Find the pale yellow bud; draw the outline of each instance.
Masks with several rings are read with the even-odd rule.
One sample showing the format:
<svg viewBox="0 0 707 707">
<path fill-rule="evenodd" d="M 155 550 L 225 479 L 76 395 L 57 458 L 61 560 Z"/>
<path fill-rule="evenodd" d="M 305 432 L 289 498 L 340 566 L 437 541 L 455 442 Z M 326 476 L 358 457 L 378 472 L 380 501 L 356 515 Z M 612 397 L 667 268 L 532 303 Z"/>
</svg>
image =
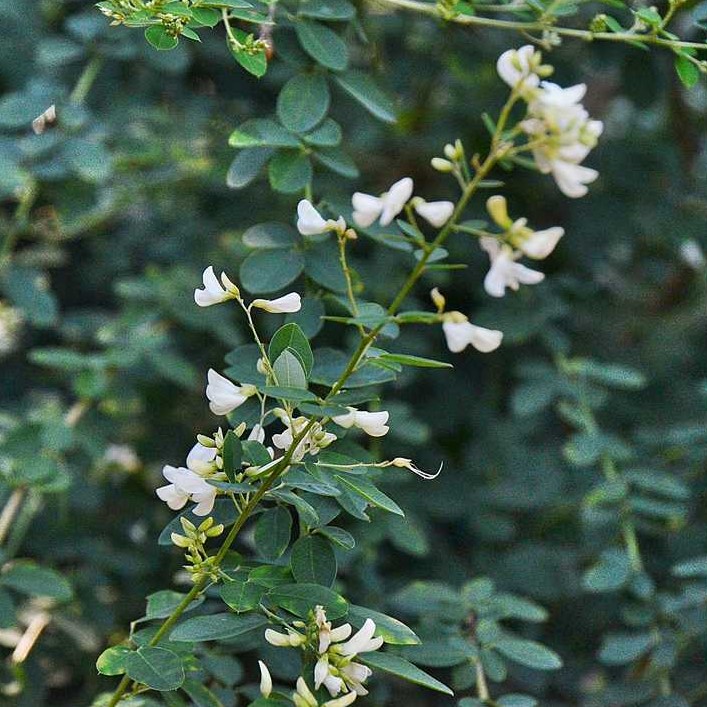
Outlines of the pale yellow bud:
<svg viewBox="0 0 707 707">
<path fill-rule="evenodd" d="M 186 537 L 173 532 L 170 537 L 172 543 L 178 547 L 183 548 L 188 548 L 192 542 Z"/>
<path fill-rule="evenodd" d="M 437 171 L 444 173 L 451 173 L 454 169 L 454 164 L 448 160 L 438 157 L 434 157 L 431 161 L 431 166 Z"/>
<path fill-rule="evenodd" d="M 440 293 L 439 289 L 435 287 L 430 291 L 430 296 L 439 313 L 441 313 L 445 310 L 446 301 L 445 297 Z"/>
<path fill-rule="evenodd" d="M 509 216 L 507 209 L 507 200 L 501 195 L 494 195 L 489 198 L 486 203 L 486 207 L 489 214 L 496 224 L 502 229 L 507 230 L 511 228 L 513 223 Z"/>
</svg>

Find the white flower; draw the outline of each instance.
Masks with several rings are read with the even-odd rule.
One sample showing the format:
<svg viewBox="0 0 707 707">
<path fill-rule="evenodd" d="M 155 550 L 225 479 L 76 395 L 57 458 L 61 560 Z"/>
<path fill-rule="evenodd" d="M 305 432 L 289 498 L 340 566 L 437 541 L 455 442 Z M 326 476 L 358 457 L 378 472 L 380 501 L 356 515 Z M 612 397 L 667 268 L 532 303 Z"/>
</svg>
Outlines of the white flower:
<svg viewBox="0 0 707 707">
<path fill-rule="evenodd" d="M 450 218 L 454 211 L 454 203 L 449 201 L 443 201 L 427 202 L 420 200 L 415 205 L 415 211 L 433 226 L 439 228 L 443 226 Z"/>
<path fill-rule="evenodd" d="M 314 675 L 315 689 L 319 689 L 323 685 L 329 692 L 332 697 L 336 697 L 342 690 L 345 686 L 343 679 L 333 674 L 332 668 L 329 664 L 328 658 L 326 655 L 319 658 L 314 669 Z"/>
<path fill-rule="evenodd" d="M 407 176 L 394 183 L 389 190 L 378 197 L 360 192 L 354 193 L 352 197 L 353 219 L 357 226 L 365 228 L 371 225 L 379 218 L 381 226 L 388 226 L 402 210 L 411 197 L 413 189 L 413 180 Z"/>
<path fill-rule="evenodd" d="M 555 248 L 557 244 L 564 234 L 564 229 L 561 227 L 552 227 L 547 229 L 533 232 L 518 244 L 518 248 L 528 257 L 539 260 L 548 257 Z"/>
<path fill-rule="evenodd" d="M 572 199 L 584 196 L 588 190 L 587 186 L 598 177 L 598 171 L 579 165 L 595 145 L 603 131 L 603 122 L 592 120 L 580 102 L 586 93 L 586 85 L 578 84 L 567 88 L 545 81 L 533 94 L 528 107 L 528 118 L 520 123 L 521 127 L 536 145 L 532 152 L 539 170 L 545 174 L 552 174 L 560 190 Z"/>
<path fill-rule="evenodd" d="M 255 388 L 251 385 L 238 386 L 214 370 L 209 368 L 208 375 L 208 383 L 206 389 L 206 395 L 210 403 L 209 407 L 214 414 L 219 415 L 226 415 L 241 405 L 251 396 L 255 393 Z"/>
<path fill-rule="evenodd" d="M 292 292 L 273 300 L 261 299 L 257 299 L 252 302 L 251 307 L 259 308 L 271 313 L 293 313 L 301 310 L 301 299 L 299 294 Z"/>
<path fill-rule="evenodd" d="M 302 199 L 298 204 L 297 209 L 298 213 L 297 228 L 300 233 L 305 236 L 322 234 L 331 231 L 342 233 L 346 230 L 346 223 L 341 215 L 337 220 L 329 219 L 324 219 L 308 199 Z"/>
<path fill-rule="evenodd" d="M 213 266 L 210 266 L 203 271 L 203 289 L 196 289 L 194 292 L 194 298 L 197 305 L 205 307 L 232 299 L 238 298 L 240 295 L 238 288 L 227 276 L 223 271 L 221 274 L 221 284 L 215 274 Z"/>
<path fill-rule="evenodd" d="M 353 426 L 361 429 L 367 434 L 373 437 L 380 437 L 385 435 L 389 430 L 387 424 L 390 414 L 386 411 L 374 412 L 360 411 L 353 407 L 347 407 L 348 413 L 344 415 L 336 416 L 332 418 L 335 423 L 347 429 Z"/>
<path fill-rule="evenodd" d="M 341 696 L 335 699 L 326 701 L 321 707 L 347 707 L 353 703 L 358 696 L 357 692 L 353 691 Z"/>
<path fill-rule="evenodd" d="M 255 424 L 252 429 L 247 438 L 248 441 L 256 441 L 262 444 L 265 439 L 265 431 L 263 427 L 259 424 Z"/>
<path fill-rule="evenodd" d="M 505 244 L 501 244 L 496 238 L 488 237 L 483 237 L 479 240 L 481 248 L 488 253 L 491 265 L 484 281 L 484 287 L 488 294 L 495 297 L 502 297 L 505 293 L 506 287 L 515 290 L 519 289 L 520 284 L 536 284 L 542 281 L 545 277 L 543 273 L 531 269 L 515 261 L 521 254 L 515 253 L 511 247 Z"/>
<path fill-rule="evenodd" d="M 443 322 L 442 326 L 448 347 L 451 352 L 456 353 L 463 351 L 468 345 L 472 345 L 475 349 L 483 353 L 488 353 L 498 348 L 502 341 L 503 335 L 502 331 L 488 329 L 471 324 L 465 317 L 463 321 L 455 321 L 451 319 Z"/>
<path fill-rule="evenodd" d="M 259 688 L 262 696 L 268 698 L 272 692 L 273 687 L 272 678 L 266 665 L 263 661 L 259 660 L 258 663 L 261 675 Z"/>
<path fill-rule="evenodd" d="M 536 72 L 540 64 L 541 54 L 531 45 L 526 45 L 518 49 L 510 49 L 503 53 L 497 61 L 497 71 L 501 79 L 512 88 L 522 87 L 524 89 L 537 87 L 540 80 Z"/>
<path fill-rule="evenodd" d="M 313 424 L 306 435 L 299 442 L 296 449 L 291 453 L 291 461 L 296 462 L 301 461 L 307 453 L 314 455 L 337 439 L 336 435 L 325 431 L 319 422 Z M 286 428 L 283 432 L 272 435 L 272 441 L 275 447 L 285 451 L 289 450 L 294 441 L 294 437 L 300 435 L 309 424 L 311 420 L 302 416 L 291 419 L 281 411 L 276 410 L 272 411 L 285 422 Z"/>
<path fill-rule="evenodd" d="M 156 490 L 158 497 L 166 503 L 171 510 L 180 510 L 190 499 L 198 504 L 193 510 L 195 515 L 203 516 L 209 514 L 213 508 L 214 501 L 218 490 L 209 484 L 196 473 L 186 468 L 166 465 L 163 469 L 163 476 L 171 483 Z"/>
<path fill-rule="evenodd" d="M 217 468 L 216 460 L 217 456 L 217 449 L 212 447 L 205 446 L 197 442 L 190 451 L 187 457 L 186 464 L 188 469 L 202 476 L 214 472 Z"/>
<path fill-rule="evenodd" d="M 372 670 L 361 663 L 351 662 L 341 667 L 340 671 L 347 685 L 352 688 L 355 694 L 362 696 L 368 694 L 368 690 L 363 685 L 366 679 L 372 675 Z"/>
<path fill-rule="evenodd" d="M 346 656 L 354 656 L 361 653 L 377 651 L 383 645 L 384 639 L 381 637 L 374 637 L 376 626 L 372 619 L 367 618 L 361 629 L 346 642 L 337 646 L 337 651 Z"/>
</svg>

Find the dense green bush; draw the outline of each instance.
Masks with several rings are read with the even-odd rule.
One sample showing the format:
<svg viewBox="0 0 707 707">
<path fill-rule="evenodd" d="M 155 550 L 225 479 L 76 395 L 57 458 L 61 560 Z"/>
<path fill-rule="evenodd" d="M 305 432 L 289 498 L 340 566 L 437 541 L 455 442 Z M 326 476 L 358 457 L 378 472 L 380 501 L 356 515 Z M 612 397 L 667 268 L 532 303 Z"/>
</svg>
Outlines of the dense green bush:
<svg viewBox="0 0 707 707">
<path fill-rule="evenodd" d="M 300 673 L 312 684 L 313 655 L 269 645 L 262 632 L 298 618 L 317 633 L 325 619 L 360 627 L 371 617 L 387 647 L 366 653 L 371 704 L 625 707 L 707 706 L 707 409 L 704 130 L 707 95 L 699 77 L 705 12 L 700 3 L 594 6 L 568 1 L 512 3 L 310 0 L 280 2 L 105 2 L 0 0 L 0 396 L 0 553 L 0 704 L 26 707 L 115 704 L 122 674 L 127 706 L 287 705 Z M 482 175 L 480 160 L 509 139 L 495 124 L 510 93 L 494 68 L 499 54 L 528 40 L 539 39 L 559 85 L 587 84 L 586 106 L 605 128 L 588 161 L 601 173 L 583 199 L 569 199 L 524 155 L 501 154 L 492 172 Z M 271 493 L 267 475 L 243 470 L 266 465 L 262 447 L 242 433 L 261 419 L 253 399 L 216 421 L 203 392 L 210 367 L 319 421 L 346 414 L 340 403 L 389 413 L 389 434 L 371 437 L 331 424 L 339 440 L 303 465 L 273 467 L 286 483 Z M 185 459 L 197 433 L 216 438 L 224 476 L 213 516 L 225 533 L 207 543 L 210 560 L 191 541 L 190 578 L 169 533 L 198 536 L 155 496 L 163 466 Z M 490 262 L 476 238 L 489 230 L 486 198 L 503 193 L 512 217 L 525 216 L 533 227 L 563 226 L 566 236 L 540 266 L 546 280 L 493 299 L 481 287 Z M 441 160 L 445 144 L 463 187 L 479 176 L 479 191 L 443 249 L 410 203 L 408 226 L 358 228 L 351 218 L 352 192 L 380 193 L 406 175 L 429 200 L 458 199 L 459 188 Z M 245 303 L 297 291 L 304 306 L 286 316 L 261 312 L 254 318 L 274 368 L 268 381 L 253 368 L 259 355 L 238 299 L 202 309 L 192 297 L 209 265 L 239 284 Z M 457 309 L 505 335 L 494 353 L 449 353 L 440 324 Z M 355 227 L 305 236 L 294 227 L 301 198 Z M 382 334 L 344 398 L 329 399 L 347 358 L 371 333 Z M 385 314 L 412 269 L 429 261 L 420 284 Z M 242 522 L 245 532 L 219 554 L 220 542 Z M 277 686 L 261 682 L 257 660 L 266 662 Z M 448 310 L 429 302 L 433 286 L 445 294 Z"/>
</svg>

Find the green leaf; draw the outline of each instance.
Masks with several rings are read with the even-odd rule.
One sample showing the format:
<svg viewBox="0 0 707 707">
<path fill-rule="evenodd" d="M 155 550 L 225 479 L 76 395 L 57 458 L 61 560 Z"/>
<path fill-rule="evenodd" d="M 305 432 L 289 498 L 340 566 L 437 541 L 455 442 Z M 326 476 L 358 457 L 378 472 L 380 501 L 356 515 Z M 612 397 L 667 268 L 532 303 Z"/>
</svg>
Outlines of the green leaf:
<svg viewBox="0 0 707 707">
<path fill-rule="evenodd" d="M 707 556 L 703 556 L 684 561 L 676 565 L 671 569 L 674 576 L 687 578 L 692 577 L 707 577 Z"/>
<path fill-rule="evenodd" d="M 224 438 L 222 452 L 223 466 L 223 470 L 230 482 L 235 482 L 236 474 L 240 472 L 243 459 L 242 445 L 241 441 L 236 435 L 233 430 L 228 430 Z"/>
<path fill-rule="evenodd" d="M 326 117 L 321 124 L 302 136 L 303 140 L 308 144 L 321 147 L 333 147 L 339 145 L 342 139 L 342 131 L 340 126 L 332 118 Z"/>
<path fill-rule="evenodd" d="M 239 64 L 247 71 L 258 78 L 262 77 L 267 72 L 267 57 L 264 50 L 253 53 L 240 49 L 229 42 L 228 44 L 230 52 Z M 233 32 L 237 40 L 242 44 L 246 44 L 249 36 L 248 33 L 234 26 Z"/>
<path fill-rule="evenodd" d="M 326 167 L 332 171 L 344 177 L 352 179 L 359 176 L 359 170 L 351 157 L 339 147 L 332 147 L 328 148 L 319 148 L 313 152 L 313 156 Z"/>
<path fill-rule="evenodd" d="M 72 599 L 73 593 L 70 583 L 61 574 L 52 569 L 39 566 L 30 560 L 21 560 L 13 563 L 0 577 L 0 584 L 25 595 L 50 598 L 60 602 L 66 602 Z"/>
<path fill-rule="evenodd" d="M 200 24 L 209 27 L 215 27 L 221 20 L 221 16 L 219 12 L 213 9 L 204 7 L 194 7 L 190 8 L 193 19 Z"/>
<path fill-rule="evenodd" d="M 276 361 L 284 351 L 289 350 L 298 358 L 307 376 L 311 375 L 314 359 L 313 354 L 308 340 L 301 328 L 295 323 L 289 323 L 284 325 L 273 335 L 268 348 L 268 356 L 271 361 Z"/>
<path fill-rule="evenodd" d="M 620 634 L 616 633 L 605 636 L 599 654 L 599 658 L 601 662 L 607 665 L 626 665 L 636 660 L 646 653 L 654 644 L 654 639 L 651 633 L 638 633 L 634 634 L 624 633 Z"/>
<path fill-rule="evenodd" d="M 242 240 L 244 244 L 250 248 L 263 250 L 274 249 L 290 249 L 296 245 L 298 241 L 298 235 L 294 229 L 289 225 L 277 222 L 269 222 L 255 225 L 249 228 L 243 233 Z"/>
<path fill-rule="evenodd" d="M 304 0 L 300 3 L 298 13 L 299 15 L 327 21 L 348 21 L 354 18 L 356 14 L 355 7 L 347 0 Z"/>
<path fill-rule="evenodd" d="M 261 386 L 260 391 L 268 396 L 279 399 L 296 402 L 308 401 L 310 402 L 316 400 L 316 396 L 314 394 L 307 390 L 299 388 L 291 388 L 283 386 Z"/>
<path fill-rule="evenodd" d="M 347 531 L 341 528 L 334 526 L 323 526 L 325 527 L 318 528 L 316 532 L 325 536 L 333 543 L 348 550 L 352 549 L 356 546 L 355 538 Z M 337 489 L 337 495 L 339 492 Z"/>
<path fill-rule="evenodd" d="M 118 645 L 109 648 L 103 651 L 96 661 L 96 667 L 99 673 L 103 675 L 113 676 L 125 673 L 125 660 L 128 654 L 132 653 L 131 649 L 125 646 Z"/>
<path fill-rule="evenodd" d="M 277 586 L 268 593 L 268 597 L 272 603 L 301 618 L 307 618 L 308 614 L 318 605 L 324 606 L 330 621 L 346 616 L 349 606 L 345 599 L 330 589 L 320 585 L 299 583 L 297 584 L 288 584 Z"/>
<path fill-rule="evenodd" d="M 582 580 L 583 587 L 587 590 L 593 592 L 601 592 L 614 591 L 623 587 L 629 580 L 632 572 L 630 560 L 625 552 L 621 550 L 610 549 L 603 552 L 599 562 L 585 573 Z"/>
<path fill-rule="evenodd" d="M 125 671 L 130 678 L 139 683 L 158 691 L 169 691 L 178 689 L 184 681 L 184 671 L 181 658 L 174 652 L 165 648 L 144 646 L 126 655 L 124 661 Z"/>
<path fill-rule="evenodd" d="M 261 585 L 248 581 L 241 581 L 235 580 L 233 581 L 224 583 L 221 588 L 220 595 L 224 602 L 233 610 L 238 613 L 249 611 L 257 607 L 266 589 Z"/>
<path fill-rule="evenodd" d="M 293 545 L 290 562 L 293 575 L 297 583 L 314 584 L 329 587 L 333 586 L 337 571 L 337 561 L 333 550 L 329 541 L 320 535 L 309 535 L 301 538 Z"/>
<path fill-rule="evenodd" d="M 338 482 L 356 493 L 366 499 L 367 502 L 382 509 L 400 516 L 404 516 L 404 512 L 395 502 L 382 492 L 369 481 L 359 476 L 346 476 L 334 474 L 334 476 Z"/>
<path fill-rule="evenodd" d="M 273 561 L 279 558 L 287 548 L 290 540 L 292 524 L 291 515 L 287 509 L 277 505 L 261 514 L 255 526 L 254 537 L 257 550 L 264 559 Z"/>
<path fill-rule="evenodd" d="M 310 20 L 300 20 L 295 25 L 296 33 L 301 46 L 315 61 L 329 69 L 336 71 L 343 71 L 348 66 L 348 49 L 346 44 L 339 35 L 327 26 Z"/>
<path fill-rule="evenodd" d="M 223 707 L 223 703 L 217 698 L 215 694 L 199 681 L 193 678 L 186 678 L 181 689 L 191 698 L 194 707 Z"/>
<path fill-rule="evenodd" d="M 300 144 L 297 138 L 277 122 L 271 119 L 255 119 L 247 121 L 234 130 L 229 137 L 229 145 L 236 148 L 268 147 L 285 148 L 298 148 Z"/>
<path fill-rule="evenodd" d="M 230 188 L 238 189 L 243 188 L 252 182 L 258 175 L 273 153 L 273 148 L 250 148 L 240 151 L 230 165 L 226 178 L 227 184 Z"/>
<path fill-rule="evenodd" d="M 303 190 L 312 180 L 313 172 L 311 163 L 307 155 L 300 151 L 282 150 L 277 153 L 270 161 L 268 168 L 269 181 L 273 190 L 289 194 Z"/>
<path fill-rule="evenodd" d="M 173 612 L 186 596 L 185 594 L 170 590 L 163 590 L 150 594 L 147 598 L 147 605 L 145 618 L 150 620 L 166 618 Z M 204 596 L 198 598 L 193 600 L 189 605 L 185 611 L 189 611 L 199 606 L 204 600 Z"/>
<path fill-rule="evenodd" d="M 434 678 L 408 661 L 398 656 L 386 653 L 377 652 L 361 654 L 356 659 L 373 668 L 381 670 L 423 687 L 449 695 L 453 695 L 453 691 L 443 683 Z"/>
<path fill-rule="evenodd" d="M 416 645 L 421 643 L 419 637 L 407 626 L 399 620 L 376 611 L 363 607 L 350 604 L 347 617 L 347 621 L 357 628 L 361 627 L 367 618 L 372 619 L 376 625 L 376 630 L 375 635 L 383 637 L 386 643 L 396 645 Z"/>
<path fill-rule="evenodd" d="M 168 33 L 166 29 L 163 25 L 159 24 L 160 25 L 153 25 L 145 29 L 144 35 L 147 41 L 156 49 L 162 51 L 171 50 L 177 47 L 178 43 L 178 38 Z"/>
<path fill-rule="evenodd" d="M 58 316 L 58 305 L 55 297 L 49 288 L 47 276 L 43 273 L 32 268 L 13 266 L 7 269 L 0 283 L 3 291 L 16 307 L 20 308 L 24 317 L 32 323 L 38 326 L 48 326 L 56 323 Z"/>
<path fill-rule="evenodd" d="M 398 363 L 404 366 L 431 368 L 450 368 L 454 367 L 450 363 L 412 355 L 389 353 L 384 353 L 377 357 L 377 359 Z"/>
<path fill-rule="evenodd" d="M 499 707 L 535 707 L 538 705 L 538 701 L 534 698 L 530 696 L 518 694 L 508 694 L 501 697 L 496 701 Z"/>
<path fill-rule="evenodd" d="M 322 121 L 328 111 L 330 103 L 330 93 L 326 78 L 320 73 L 297 74 L 287 82 L 278 95 L 277 104 L 277 115 L 284 126 L 292 132 L 301 133 L 310 131 Z"/>
<path fill-rule="evenodd" d="M 283 387 L 307 390 L 307 377 L 299 358 L 290 350 L 284 350 L 274 363 L 273 368 L 274 375 L 278 385 Z"/>
<path fill-rule="evenodd" d="M 179 642 L 197 642 L 217 640 L 229 640 L 263 627 L 267 624 L 267 620 L 262 616 L 253 614 L 241 615 L 230 613 L 219 613 L 209 615 L 190 618 L 177 626 L 170 635 L 169 640 Z"/>
<path fill-rule="evenodd" d="M 392 123 L 396 121 L 395 107 L 391 99 L 375 82 L 368 74 L 359 70 L 353 70 L 336 75 L 335 79 L 340 86 L 345 91 L 373 115 L 384 122 Z"/>
<path fill-rule="evenodd" d="M 252 293 L 256 294 L 277 292 L 293 282 L 301 273 L 304 267 L 304 260 L 301 254 L 295 251 L 261 250 L 250 254 L 242 263 L 239 271 L 241 283 L 245 289 Z"/>
<path fill-rule="evenodd" d="M 555 652 L 543 645 L 534 641 L 523 639 L 509 638 L 503 638 L 495 642 L 495 649 L 511 660 L 531 668 L 539 670 L 554 670 L 562 667 L 562 660 Z"/>
</svg>

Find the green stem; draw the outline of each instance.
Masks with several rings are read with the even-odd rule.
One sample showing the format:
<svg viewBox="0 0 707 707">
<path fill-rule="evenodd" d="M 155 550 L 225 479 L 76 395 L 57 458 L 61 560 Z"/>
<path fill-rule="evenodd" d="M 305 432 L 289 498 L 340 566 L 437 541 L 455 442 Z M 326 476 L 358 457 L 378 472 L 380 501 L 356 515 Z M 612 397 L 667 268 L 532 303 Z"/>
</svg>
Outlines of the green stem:
<svg viewBox="0 0 707 707">
<path fill-rule="evenodd" d="M 415 0 L 382 0 L 383 3 L 429 15 L 451 22 L 464 25 L 479 26 L 510 30 L 518 30 L 526 32 L 550 31 L 559 35 L 577 38 L 587 41 L 597 40 L 614 42 L 650 44 L 675 49 L 691 48 L 701 50 L 707 50 L 707 46 L 703 43 L 673 40 L 649 34 L 641 34 L 633 32 L 594 32 L 587 30 L 563 27 L 558 27 L 552 24 L 538 21 L 524 21 L 504 20 L 473 15 L 459 15 L 447 17 L 441 13 L 436 4 Z"/>
<path fill-rule="evenodd" d="M 84 68 L 71 93 L 69 99 L 72 103 L 81 103 L 85 100 L 103 65 L 103 58 L 99 56 L 95 56 Z"/>
</svg>

